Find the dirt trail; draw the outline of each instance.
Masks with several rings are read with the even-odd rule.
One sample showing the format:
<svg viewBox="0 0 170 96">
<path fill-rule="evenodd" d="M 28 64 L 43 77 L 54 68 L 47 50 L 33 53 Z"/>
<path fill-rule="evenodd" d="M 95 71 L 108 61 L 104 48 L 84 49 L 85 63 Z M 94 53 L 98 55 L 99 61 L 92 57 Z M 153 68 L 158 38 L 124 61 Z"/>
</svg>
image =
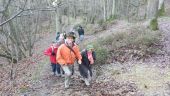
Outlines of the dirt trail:
<svg viewBox="0 0 170 96">
<path fill-rule="evenodd" d="M 35 46 L 35 53 L 34 51 L 35 56 L 38 55 L 42 55 L 42 59 L 38 61 L 33 65 L 32 66 L 27 74 L 31 74 L 32 76 L 28 78 L 28 77 L 24 77 L 29 79 L 28 80 L 29 82 L 29 87 L 25 90 L 23 92 L 19 92 L 22 93 L 19 95 L 23 95 L 42 96 L 69 96 L 67 95 L 76 96 L 74 95 L 78 96 L 82 94 L 89 96 L 89 94 L 93 95 L 97 94 L 101 94 L 101 93 L 97 91 L 101 91 L 100 87 L 97 86 L 104 86 L 102 85 L 106 83 L 100 84 L 98 84 L 98 83 L 94 81 L 92 83 L 94 84 L 89 88 L 88 88 L 82 83 L 81 82 L 79 75 L 80 74 L 76 72 L 75 75 L 72 77 L 75 79 L 73 79 L 71 88 L 66 91 L 64 88 L 64 78 L 60 78 L 58 77 L 52 76 L 51 71 L 51 67 L 49 63 L 49 61 L 47 57 L 43 56 L 43 52 L 46 47 L 53 41 L 55 40 L 55 33 L 51 33 L 53 34 L 47 34 L 45 35 L 46 37 L 40 40 Z M 105 31 L 104 31 L 101 33 L 95 34 L 93 38 L 93 36 L 85 36 L 85 39 L 88 40 L 95 39 L 104 36 L 112 34 L 114 32 L 116 32 L 121 29 L 127 29 L 129 28 L 128 23 L 121 21 L 114 25 L 110 27 L 110 28 Z M 114 84 L 112 85 L 118 86 L 118 84 Z M 77 71 L 77 64 L 76 66 L 76 71 Z M 70 29 L 69 27 L 68 29 Z M 20 89 L 21 91 L 21 88 Z"/>
</svg>

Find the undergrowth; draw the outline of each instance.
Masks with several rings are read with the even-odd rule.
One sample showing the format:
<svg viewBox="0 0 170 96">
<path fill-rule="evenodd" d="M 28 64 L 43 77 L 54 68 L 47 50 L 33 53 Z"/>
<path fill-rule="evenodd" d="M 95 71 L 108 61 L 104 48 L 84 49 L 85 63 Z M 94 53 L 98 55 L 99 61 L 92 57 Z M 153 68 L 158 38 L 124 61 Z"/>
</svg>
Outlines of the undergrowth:
<svg viewBox="0 0 170 96">
<path fill-rule="evenodd" d="M 98 62 L 103 64 L 104 62 L 107 63 L 111 63 L 115 61 L 122 62 L 133 59 L 138 60 L 145 60 L 145 59 L 157 54 L 161 54 L 161 50 L 162 46 L 160 41 L 161 39 L 161 33 L 158 31 L 151 31 L 151 30 L 138 27 L 135 27 L 125 32 L 118 32 L 107 37 L 103 38 L 99 38 L 94 44 L 99 47 L 96 48 L 98 58 L 97 61 Z"/>
</svg>

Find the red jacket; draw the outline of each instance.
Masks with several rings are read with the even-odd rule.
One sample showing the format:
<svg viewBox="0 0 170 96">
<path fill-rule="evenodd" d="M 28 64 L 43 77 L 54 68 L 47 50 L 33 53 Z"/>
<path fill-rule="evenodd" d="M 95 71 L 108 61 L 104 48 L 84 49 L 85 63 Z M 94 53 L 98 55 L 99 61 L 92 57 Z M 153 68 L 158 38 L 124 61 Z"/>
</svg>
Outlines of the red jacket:
<svg viewBox="0 0 170 96">
<path fill-rule="evenodd" d="M 56 55 L 51 55 L 52 53 L 52 49 L 54 53 L 57 54 L 57 50 L 59 49 L 53 46 L 50 46 L 49 48 L 44 51 L 44 55 L 50 56 L 50 62 L 56 64 L 57 63 L 56 59 Z"/>
</svg>

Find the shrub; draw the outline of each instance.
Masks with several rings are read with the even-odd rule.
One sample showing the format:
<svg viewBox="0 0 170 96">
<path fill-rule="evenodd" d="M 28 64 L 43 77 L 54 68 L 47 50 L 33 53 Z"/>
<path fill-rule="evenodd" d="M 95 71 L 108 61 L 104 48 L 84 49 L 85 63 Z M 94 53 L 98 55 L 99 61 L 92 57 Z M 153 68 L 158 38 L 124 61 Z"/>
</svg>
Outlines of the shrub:
<svg viewBox="0 0 170 96">
<path fill-rule="evenodd" d="M 110 18 L 105 21 L 110 22 L 111 22 L 116 19 L 118 18 L 114 15 L 113 15 L 109 17 Z"/>
<path fill-rule="evenodd" d="M 94 45 L 94 47 L 96 54 L 96 62 L 94 63 L 99 64 L 105 64 L 107 60 L 108 55 L 108 51 L 105 47 L 100 45 L 99 41 L 97 40 L 95 43 L 94 41 L 92 45 Z"/>
<path fill-rule="evenodd" d="M 107 57 L 109 57 L 115 60 L 123 62 L 126 60 L 130 59 L 131 57 L 135 58 L 142 59 L 149 57 L 154 54 L 156 54 L 159 49 L 160 51 L 160 47 L 156 45 L 160 45 L 160 41 L 161 33 L 158 31 L 152 31 L 148 29 L 146 29 L 134 27 L 134 28 L 126 32 L 118 32 L 105 38 L 100 38 L 97 40 L 99 45 L 102 45 L 102 48 L 106 48 L 104 49 L 108 52 L 106 53 L 111 52 L 108 54 L 112 55 Z M 113 62 L 113 60 L 109 60 L 112 62 Z"/>
<path fill-rule="evenodd" d="M 105 20 L 100 19 L 102 20 L 98 20 L 97 22 L 99 25 L 103 25 L 104 21 Z"/>
<path fill-rule="evenodd" d="M 93 42 L 94 44 L 97 56 L 97 61 L 95 62 L 100 64 L 111 63 L 114 61 L 124 62 L 131 59 L 137 59 L 137 60 L 141 59 L 145 60 L 143 59 L 150 57 L 155 54 L 159 53 L 160 55 L 160 52 L 157 52 L 161 50 L 162 45 L 160 44 L 161 34 L 159 31 L 154 31 L 137 26 L 124 32 L 115 32 L 115 33 L 104 38 L 99 38 L 97 39 Z"/>
<path fill-rule="evenodd" d="M 106 45 L 111 44 L 113 40 L 113 36 L 109 36 L 105 38 L 100 38 L 97 40 L 100 45 Z"/>
<path fill-rule="evenodd" d="M 99 48 L 95 50 L 96 52 L 96 63 L 99 64 L 105 64 L 106 63 L 108 54 L 107 49 L 103 48 Z"/>
<path fill-rule="evenodd" d="M 158 30 L 158 23 L 157 18 L 155 18 L 151 20 L 150 24 L 150 28 L 155 31 L 156 30 Z"/>
<path fill-rule="evenodd" d="M 94 24 L 87 24 L 86 27 L 85 34 L 94 34 L 96 25 Z"/>
<path fill-rule="evenodd" d="M 141 29 L 140 31 L 138 30 L 136 31 L 139 31 L 137 35 L 134 36 L 137 37 L 133 39 L 135 40 L 131 43 L 134 45 L 140 46 L 139 47 L 144 45 L 148 47 L 149 47 L 154 44 L 159 43 L 161 34 L 159 31 L 144 30 L 142 31 Z"/>
</svg>

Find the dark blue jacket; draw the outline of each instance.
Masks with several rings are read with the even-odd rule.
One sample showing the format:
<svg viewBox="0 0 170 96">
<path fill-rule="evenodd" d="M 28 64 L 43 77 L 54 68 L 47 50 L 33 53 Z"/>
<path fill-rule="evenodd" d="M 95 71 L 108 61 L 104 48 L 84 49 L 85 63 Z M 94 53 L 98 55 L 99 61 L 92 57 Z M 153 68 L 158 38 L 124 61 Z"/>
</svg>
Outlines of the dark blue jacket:
<svg viewBox="0 0 170 96">
<path fill-rule="evenodd" d="M 79 28 L 78 31 L 79 36 L 82 35 L 84 35 L 84 29 L 83 28 Z"/>
</svg>

